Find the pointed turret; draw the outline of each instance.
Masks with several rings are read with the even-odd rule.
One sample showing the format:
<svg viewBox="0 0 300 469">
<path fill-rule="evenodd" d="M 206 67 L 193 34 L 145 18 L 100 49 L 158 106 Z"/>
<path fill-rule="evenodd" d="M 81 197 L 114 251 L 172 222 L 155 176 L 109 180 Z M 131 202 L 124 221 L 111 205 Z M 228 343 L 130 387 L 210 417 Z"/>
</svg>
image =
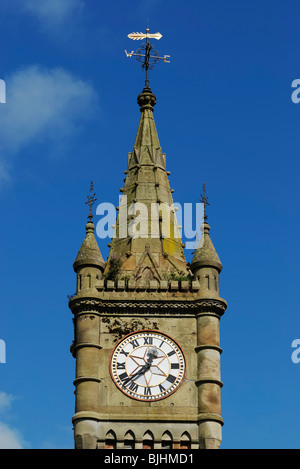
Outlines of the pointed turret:
<svg viewBox="0 0 300 469">
<path fill-rule="evenodd" d="M 202 235 L 198 246 L 195 251 L 193 259 L 191 263 L 191 268 L 192 272 L 196 275 L 199 270 L 204 267 L 212 267 L 216 269 L 220 273 L 222 269 L 222 265 L 218 255 L 212 242 L 209 234 L 210 228 L 209 224 L 205 221 L 201 227 Z"/>
<path fill-rule="evenodd" d="M 120 267 L 120 277 L 124 276 L 137 280 L 162 280 L 173 274 L 187 275 L 187 270 L 183 247 L 177 223 L 171 190 L 166 169 L 166 160 L 161 148 L 153 116 L 153 112 L 156 102 L 156 98 L 149 87 L 145 87 L 143 91 L 138 97 L 137 101 L 140 107 L 141 115 L 133 150 L 128 156 L 128 170 L 125 171 L 126 177 L 119 209 L 114 237 L 111 244 L 111 249 L 105 274 L 109 275 L 110 259 L 118 258 Z"/>
<path fill-rule="evenodd" d="M 192 272 L 194 276 L 200 283 L 200 291 L 202 296 L 215 297 L 219 294 L 218 280 L 219 274 L 223 267 L 209 235 L 210 227 L 207 221 L 207 217 L 206 208 L 209 204 L 206 194 L 206 186 L 203 182 L 203 191 L 201 195 L 200 201 L 203 205 L 204 210 L 203 217 L 204 221 L 201 227 L 202 235 L 199 244 L 195 251 L 193 259 L 190 266 Z"/>
<path fill-rule="evenodd" d="M 90 189 L 90 194 L 87 198 L 86 204 L 90 206 L 90 211 L 88 217 L 89 220 L 86 225 L 86 235 L 75 260 L 73 267 L 77 275 L 77 295 L 89 289 L 95 289 L 95 285 L 102 276 L 105 267 L 105 263 L 103 259 L 94 234 L 94 225 L 92 221 L 93 216 L 92 213 L 92 207 L 96 200 L 94 191 L 93 182 L 91 182 Z"/>
<path fill-rule="evenodd" d="M 79 268 L 91 266 L 99 269 L 103 272 L 105 265 L 105 263 L 103 259 L 94 234 L 94 226 L 93 222 L 89 221 L 86 225 L 86 236 L 79 250 L 76 258 L 73 265 L 75 272 L 77 272 Z"/>
<path fill-rule="evenodd" d="M 101 279 L 105 267 L 105 263 L 102 257 L 101 253 L 94 235 L 94 223 L 90 220 L 86 225 L 86 236 L 80 248 L 74 263 L 73 268 L 77 275 L 77 295 L 85 292 L 88 290 L 95 290 L 95 286 L 99 279 Z"/>
</svg>

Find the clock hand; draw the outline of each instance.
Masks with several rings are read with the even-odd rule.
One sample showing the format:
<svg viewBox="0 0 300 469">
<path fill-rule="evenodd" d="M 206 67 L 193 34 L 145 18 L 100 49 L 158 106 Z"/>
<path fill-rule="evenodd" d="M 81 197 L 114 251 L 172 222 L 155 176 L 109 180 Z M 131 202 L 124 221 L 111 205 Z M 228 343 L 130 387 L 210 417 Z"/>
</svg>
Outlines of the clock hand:
<svg viewBox="0 0 300 469">
<path fill-rule="evenodd" d="M 147 358 L 146 363 L 139 371 L 134 374 L 130 376 L 129 376 L 127 381 L 135 379 L 149 370 L 152 364 L 153 359 L 158 355 L 158 352 L 156 348 L 152 347 L 153 348 L 150 348 L 147 354 Z"/>
<path fill-rule="evenodd" d="M 130 379 L 134 379 L 140 375 L 144 374 L 150 367 L 151 365 L 152 364 L 147 362 L 138 372 L 133 375 L 130 376 Z"/>
</svg>

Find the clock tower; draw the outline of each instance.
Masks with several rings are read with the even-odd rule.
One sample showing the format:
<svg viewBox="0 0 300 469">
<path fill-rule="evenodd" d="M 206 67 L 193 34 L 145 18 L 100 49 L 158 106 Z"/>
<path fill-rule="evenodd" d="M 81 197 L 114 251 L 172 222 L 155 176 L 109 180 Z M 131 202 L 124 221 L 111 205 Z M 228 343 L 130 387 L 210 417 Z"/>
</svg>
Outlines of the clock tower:
<svg viewBox="0 0 300 469">
<path fill-rule="evenodd" d="M 137 100 L 141 113 L 137 133 L 132 152 L 128 154 L 128 165 L 113 238 L 111 242 L 108 260 L 104 261 L 97 243 L 91 210 L 86 227 L 86 235 L 74 263 L 77 280 L 76 295 L 70 299 L 69 305 L 74 317 L 74 340 L 70 350 L 76 361 L 75 392 L 75 413 L 73 417 L 75 449 L 103 449 L 107 448 L 126 449 L 200 449 L 219 448 L 222 437 L 220 358 L 219 323 L 227 304 L 219 295 L 219 276 L 222 266 L 211 240 L 206 214 L 202 226 L 202 235 L 191 264 L 186 263 L 183 245 L 179 233 L 166 164 L 166 156 L 161 149 L 153 116 L 156 99 L 147 82 Z M 95 200 L 91 191 L 90 208 Z M 164 213 L 167 206 L 168 217 Z"/>
</svg>

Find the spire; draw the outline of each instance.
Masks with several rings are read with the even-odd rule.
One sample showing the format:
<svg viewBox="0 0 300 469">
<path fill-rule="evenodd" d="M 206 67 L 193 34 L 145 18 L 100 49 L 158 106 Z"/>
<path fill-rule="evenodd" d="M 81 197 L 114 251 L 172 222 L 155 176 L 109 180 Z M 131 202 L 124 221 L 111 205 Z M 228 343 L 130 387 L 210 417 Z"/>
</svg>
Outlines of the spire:
<svg viewBox="0 0 300 469">
<path fill-rule="evenodd" d="M 88 266 L 92 266 L 99 267 L 103 272 L 105 265 L 105 263 L 102 257 L 101 253 L 94 235 L 94 225 L 92 221 L 93 216 L 92 213 L 92 207 L 96 200 L 94 191 L 93 182 L 91 182 L 90 189 L 90 195 L 86 198 L 89 200 L 85 203 L 89 205 L 90 209 L 88 217 L 89 220 L 86 225 L 86 236 L 81 246 L 73 265 L 75 272 L 81 267 Z"/>
<path fill-rule="evenodd" d="M 140 120 L 132 152 L 128 154 L 128 169 L 125 173 L 126 177 L 124 186 L 121 190 L 122 196 L 115 232 L 115 236 L 112 241 L 110 255 L 121 259 L 121 272 L 125 275 L 129 275 L 137 278 L 140 274 L 148 266 L 149 277 L 161 280 L 169 273 L 182 274 L 187 274 L 185 257 L 177 223 L 172 194 L 168 178 L 169 174 L 166 170 L 165 154 L 162 152 L 153 116 L 153 110 L 156 103 L 156 98 L 152 91 L 144 89 L 137 100 L 141 113 Z M 144 221 L 144 232 L 135 238 L 130 231 L 133 227 L 135 216 L 139 219 L 138 229 Z M 156 213 L 157 206 L 166 210 L 169 206 L 169 215 L 165 213 Z M 144 215 L 138 212 L 142 208 L 148 212 Z"/>
<path fill-rule="evenodd" d="M 140 120 L 132 152 L 128 154 L 128 168 L 125 172 L 126 176 L 124 187 L 120 189 L 122 196 L 113 239 L 105 273 L 109 274 L 110 265 L 116 258 L 120 266 L 120 276 L 133 278 L 135 280 L 164 280 L 167 274 L 187 274 L 187 267 L 177 223 L 171 190 L 166 169 L 165 156 L 162 152 L 153 116 L 154 107 L 156 103 L 156 98 L 149 86 L 149 71 L 162 58 L 166 63 L 168 56 L 160 57 L 149 42 L 149 37 L 158 40 L 163 36 L 159 33 L 150 34 L 148 27 L 145 33 L 133 33 L 127 36 L 133 40 L 147 40 L 136 52 L 125 53 L 129 57 L 135 56 L 142 64 L 142 68 L 146 71 L 145 87 L 137 99 L 141 114 Z"/>
<path fill-rule="evenodd" d="M 153 116 L 153 108 L 156 103 L 156 97 L 152 92 L 144 89 L 138 98 L 141 114 L 140 120 L 132 152 L 128 156 L 128 168 L 124 186 L 121 190 L 122 196 L 115 231 L 115 235 L 112 241 L 109 257 L 114 256 L 121 259 L 121 272 L 125 275 L 133 275 L 136 279 L 148 265 L 148 275 L 161 281 L 165 275 L 172 272 L 176 274 L 181 273 L 187 274 L 185 257 L 177 223 L 172 194 L 166 169 L 165 155 L 162 151 L 159 140 Z M 139 237 L 132 236 L 133 223 L 138 218 L 137 227 L 139 231 Z M 157 206 L 167 211 L 169 207 L 169 214 L 156 212 Z M 140 209 L 145 209 L 146 215 L 140 213 Z M 144 227 L 141 234 L 141 225 L 144 221 Z"/>
</svg>

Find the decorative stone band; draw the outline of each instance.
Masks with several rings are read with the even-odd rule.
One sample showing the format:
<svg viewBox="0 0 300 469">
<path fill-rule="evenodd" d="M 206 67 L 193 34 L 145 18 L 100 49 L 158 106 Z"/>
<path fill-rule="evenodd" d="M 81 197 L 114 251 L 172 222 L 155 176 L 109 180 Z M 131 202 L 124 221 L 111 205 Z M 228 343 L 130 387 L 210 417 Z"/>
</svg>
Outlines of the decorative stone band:
<svg viewBox="0 0 300 469">
<path fill-rule="evenodd" d="M 73 382 L 74 386 L 76 386 L 80 383 L 86 381 L 92 381 L 100 383 L 101 381 L 101 379 L 96 377 L 90 376 L 84 376 L 76 378 Z"/>
<path fill-rule="evenodd" d="M 210 377 L 206 378 L 205 377 L 203 378 L 194 382 L 197 387 L 203 384 L 210 383 L 219 385 L 222 389 L 223 385 L 222 381 L 216 379 L 208 378 Z"/>
<path fill-rule="evenodd" d="M 100 421 L 104 422 L 108 421 L 112 423 L 115 422 L 141 422 L 141 415 L 132 413 L 125 414 L 121 414 L 114 417 L 111 413 L 100 413 L 93 411 L 81 411 L 74 414 L 72 420 L 73 422 L 77 420 L 86 419 Z M 178 414 L 176 418 L 172 418 L 172 423 L 199 423 L 202 421 L 214 421 L 219 422 L 222 426 L 224 422 L 222 418 L 219 414 L 208 412 L 207 412 L 187 417 L 186 413 L 184 414 Z M 161 414 L 158 420 L 157 414 L 152 415 L 148 413 L 143 420 L 145 422 L 170 422 L 170 417 L 166 414 Z"/>
<path fill-rule="evenodd" d="M 208 345 L 204 345 L 196 346 L 195 349 L 196 353 L 201 352 L 199 351 L 210 349 L 218 351 L 220 354 L 224 351 L 218 346 L 216 345 L 212 345 L 206 344 Z"/>
<path fill-rule="evenodd" d="M 105 300 L 94 298 L 72 298 L 69 303 L 69 307 L 74 314 L 85 311 L 96 313 L 105 314 L 107 311 L 109 314 L 126 315 L 160 315 L 178 315 L 182 314 L 191 316 L 206 315 L 214 315 L 218 317 L 222 316 L 226 309 L 227 305 L 225 301 L 221 299 L 217 300 L 218 299 L 211 300 L 207 299 L 192 301 L 176 301 L 172 302 L 168 301 L 125 301 L 127 300 L 119 301 Z"/>
<path fill-rule="evenodd" d="M 100 349 L 103 347 L 98 344 L 92 343 L 80 343 L 78 344 L 72 344 L 70 348 L 70 351 L 74 358 L 76 355 L 76 351 L 81 348 L 86 347 L 92 347 Z"/>
<path fill-rule="evenodd" d="M 224 425 L 224 421 L 220 415 L 215 413 L 208 412 L 204 412 L 197 415 L 197 420 L 199 424 L 202 421 L 214 421 L 219 423 L 223 426 Z"/>
</svg>

